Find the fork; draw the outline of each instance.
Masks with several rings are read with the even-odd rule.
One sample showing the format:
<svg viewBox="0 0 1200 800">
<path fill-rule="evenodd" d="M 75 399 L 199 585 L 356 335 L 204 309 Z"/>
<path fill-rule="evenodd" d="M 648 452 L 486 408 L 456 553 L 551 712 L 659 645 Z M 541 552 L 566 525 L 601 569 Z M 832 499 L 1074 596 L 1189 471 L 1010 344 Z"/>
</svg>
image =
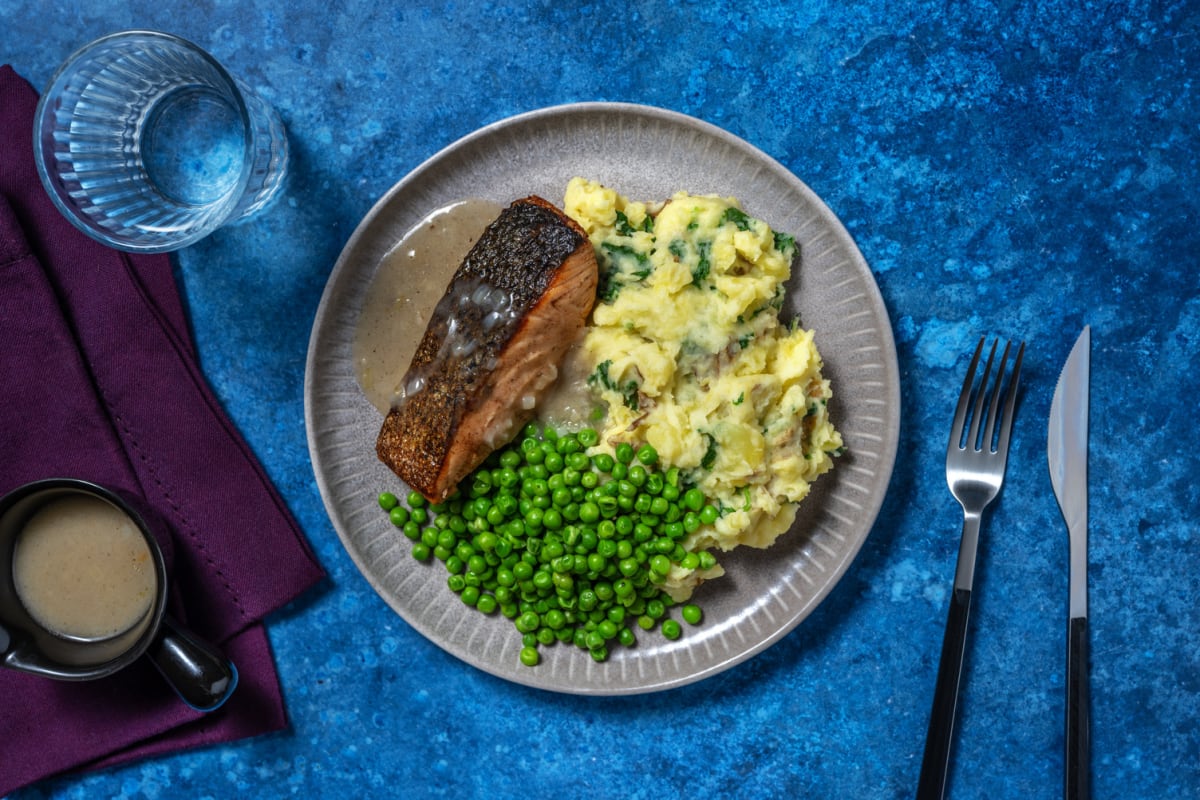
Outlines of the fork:
<svg viewBox="0 0 1200 800">
<path fill-rule="evenodd" d="M 989 381 L 999 341 L 993 343 L 976 389 L 975 375 L 986 342 L 983 337 L 975 350 L 959 398 L 947 447 L 946 472 L 950 491 L 963 508 L 964 518 L 953 589 L 942 647 L 916 800 L 936 800 L 944 797 L 965 645 L 981 519 L 984 510 L 998 494 L 1003 482 L 1024 348 L 1024 342 L 1019 345 L 1006 392 L 1003 380 L 1011 343 L 1005 343 L 988 397 Z"/>
</svg>

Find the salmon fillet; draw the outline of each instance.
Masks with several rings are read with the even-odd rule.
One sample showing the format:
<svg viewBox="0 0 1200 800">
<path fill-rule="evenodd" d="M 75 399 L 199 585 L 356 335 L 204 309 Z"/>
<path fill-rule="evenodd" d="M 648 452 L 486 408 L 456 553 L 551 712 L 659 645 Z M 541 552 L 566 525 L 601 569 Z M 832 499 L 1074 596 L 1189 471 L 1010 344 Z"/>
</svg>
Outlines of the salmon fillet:
<svg viewBox="0 0 1200 800">
<path fill-rule="evenodd" d="M 537 397 L 557 376 L 557 366 L 582 329 L 594 303 L 598 277 L 594 251 L 583 229 L 549 202 L 532 195 L 511 205 L 492 223 L 464 259 L 436 307 L 393 405 L 386 417 L 377 440 L 377 457 L 408 484 L 434 503 L 445 500 L 461 480 L 486 459 L 491 452 L 509 441 L 532 416 Z"/>
</svg>

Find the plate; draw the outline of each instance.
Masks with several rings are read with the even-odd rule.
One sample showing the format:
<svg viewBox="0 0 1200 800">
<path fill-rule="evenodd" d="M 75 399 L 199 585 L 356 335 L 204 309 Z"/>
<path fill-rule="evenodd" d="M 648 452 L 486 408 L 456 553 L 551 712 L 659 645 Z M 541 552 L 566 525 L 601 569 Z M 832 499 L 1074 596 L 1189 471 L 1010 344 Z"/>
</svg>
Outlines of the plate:
<svg viewBox="0 0 1200 800">
<path fill-rule="evenodd" d="M 881 505 L 893 467 L 899 434 L 899 375 L 889 318 L 869 268 L 840 221 L 805 184 L 768 155 L 717 127 L 679 113 L 631 104 L 583 103 L 533 111 L 489 125 L 438 152 L 389 190 L 358 225 L 332 270 L 315 318 L 306 365 L 305 410 L 309 447 L 317 483 L 333 525 L 352 560 L 381 598 L 412 627 L 455 657 L 501 678 L 553 691 L 590 695 L 636 694 L 680 686 L 719 673 L 772 645 L 808 616 L 838 582 L 866 539 Z M 795 526 L 768 551 L 739 548 L 720 557 L 727 574 L 700 587 L 694 597 L 705 613 L 704 621 L 675 642 L 643 631 L 634 647 L 617 647 L 603 664 L 569 644 L 541 648 L 542 662 L 532 669 L 519 663 L 520 637 L 509 620 L 466 608 L 447 588 L 441 562 L 419 563 L 410 556 L 410 542 L 392 527 L 375 502 L 380 491 L 397 491 L 398 479 L 376 459 L 374 446 L 382 418 L 356 384 L 351 354 L 356 321 L 378 264 L 391 247 L 431 211 L 472 196 L 504 203 L 534 193 L 560 204 L 569 178 L 579 175 L 596 180 L 635 200 L 665 199 L 678 190 L 736 196 L 747 212 L 794 236 L 802 254 L 789 286 L 789 307 L 816 336 L 834 392 L 830 412 L 849 449 L 832 471 L 819 479 L 800 508 Z"/>
</svg>

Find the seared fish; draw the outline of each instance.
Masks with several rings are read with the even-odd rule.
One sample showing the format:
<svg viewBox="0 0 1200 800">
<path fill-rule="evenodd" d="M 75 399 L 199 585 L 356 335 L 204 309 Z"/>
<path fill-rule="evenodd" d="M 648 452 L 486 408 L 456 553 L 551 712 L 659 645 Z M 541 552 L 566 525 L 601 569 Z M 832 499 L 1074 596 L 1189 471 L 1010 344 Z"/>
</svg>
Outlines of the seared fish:
<svg viewBox="0 0 1200 800">
<path fill-rule="evenodd" d="M 532 415 L 539 394 L 555 379 L 559 362 L 580 333 L 595 301 L 598 274 L 594 251 L 583 229 L 550 203 L 534 195 L 513 203 L 491 224 L 462 262 L 437 306 L 377 439 L 377 453 L 381 461 L 431 502 L 445 501 L 459 482 L 497 448 L 508 442 Z"/>
</svg>

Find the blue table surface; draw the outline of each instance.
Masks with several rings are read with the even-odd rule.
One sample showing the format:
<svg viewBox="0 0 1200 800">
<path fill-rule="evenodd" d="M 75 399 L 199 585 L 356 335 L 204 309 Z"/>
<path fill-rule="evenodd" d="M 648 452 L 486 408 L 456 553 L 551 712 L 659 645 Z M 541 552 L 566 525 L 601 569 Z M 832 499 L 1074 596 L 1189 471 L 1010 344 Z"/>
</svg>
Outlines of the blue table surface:
<svg viewBox="0 0 1200 800">
<path fill-rule="evenodd" d="M 1024 339 L 1029 347 L 1006 487 L 985 522 L 951 780 L 953 797 L 1054 798 L 1062 793 L 1068 542 L 1045 467 L 1046 423 L 1055 379 L 1082 325 L 1092 324 L 1091 593 L 1094 787 L 1097 798 L 1200 797 L 1200 634 L 1195 409 L 1200 390 L 1200 216 L 1197 161 L 1200 6 L 1191 2 L 832 0 L 503 4 L 200 0 L 186 4 L 134 0 L 58 3 L 0 0 L 0 58 L 41 89 L 70 50 L 103 33 L 139 26 L 177 32 L 208 49 L 281 111 L 295 155 L 284 196 L 264 214 L 180 252 L 174 260 L 207 377 L 294 510 L 331 578 L 268 623 L 292 725 L 284 732 L 87 774 L 53 778 L 16 793 L 16 798 L 173 797 L 770 797 L 911 798 L 919 771 L 962 515 L 943 479 L 945 436 L 970 347 L 984 333 Z M 447 656 L 391 611 L 356 570 L 331 527 L 313 478 L 304 429 L 303 378 L 311 324 L 331 267 L 360 219 L 389 187 L 438 150 L 483 125 L 538 107 L 585 100 L 629 101 L 673 109 L 719 125 L 772 155 L 813 188 L 845 223 L 870 265 L 892 318 L 902 381 L 900 452 L 882 511 L 860 554 L 827 600 L 792 633 L 760 655 L 720 675 L 670 692 L 622 698 L 577 698 L 512 685 Z"/>
</svg>

